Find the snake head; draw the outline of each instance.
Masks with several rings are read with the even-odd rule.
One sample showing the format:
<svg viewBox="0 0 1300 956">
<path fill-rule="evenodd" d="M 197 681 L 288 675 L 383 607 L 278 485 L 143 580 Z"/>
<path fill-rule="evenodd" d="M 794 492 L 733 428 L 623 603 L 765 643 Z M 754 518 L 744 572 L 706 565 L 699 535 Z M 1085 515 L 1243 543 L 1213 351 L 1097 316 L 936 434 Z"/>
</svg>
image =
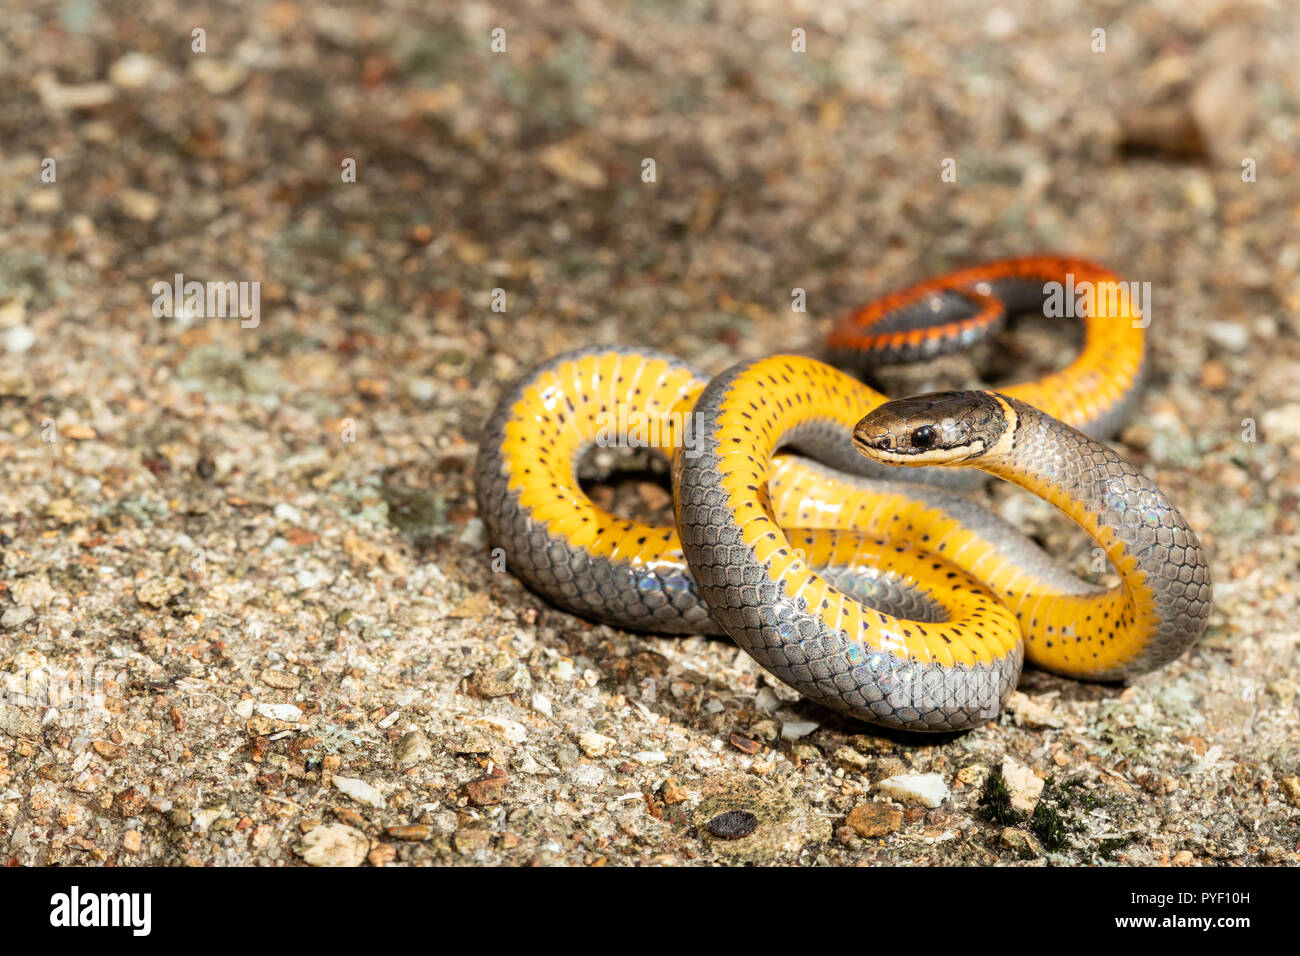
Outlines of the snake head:
<svg viewBox="0 0 1300 956">
<path fill-rule="evenodd" d="M 858 451 L 870 459 L 887 464 L 911 466 L 958 465 L 972 462 L 994 447 L 1009 429 L 1008 408 L 998 396 L 986 391 L 950 391 L 926 394 L 888 402 L 871 411 L 854 427 L 853 442 Z"/>
</svg>

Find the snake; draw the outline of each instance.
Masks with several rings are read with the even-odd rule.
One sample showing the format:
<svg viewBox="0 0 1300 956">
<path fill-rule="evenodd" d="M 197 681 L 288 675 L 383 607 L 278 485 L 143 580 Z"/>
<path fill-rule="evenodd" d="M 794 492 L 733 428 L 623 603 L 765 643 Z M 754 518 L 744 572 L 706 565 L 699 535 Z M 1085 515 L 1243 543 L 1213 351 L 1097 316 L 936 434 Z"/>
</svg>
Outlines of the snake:
<svg viewBox="0 0 1300 956">
<path fill-rule="evenodd" d="M 485 426 L 474 471 L 478 505 L 491 548 L 511 573 L 557 606 L 588 619 L 632 631 L 728 636 L 770 674 L 811 701 L 873 725 L 911 731 L 962 732 L 999 716 L 1027 663 L 1074 680 L 1126 681 L 1177 660 L 1203 633 L 1213 603 L 1208 556 L 1185 518 L 1153 482 L 1104 442 L 1128 416 L 1149 370 L 1140 304 L 1113 272 L 1082 259 L 1036 256 L 985 263 L 909 286 L 875 300 L 836 323 L 821 357 L 781 354 L 739 362 L 712 379 L 668 352 L 631 346 L 588 346 L 544 360 L 506 390 Z M 890 399 L 859 378 L 873 363 L 918 362 L 989 339 L 1013 313 L 1044 308 L 1055 282 L 1090 291 L 1070 303 L 1083 328 L 1083 346 L 1062 370 L 997 390 L 972 389 Z M 1010 482 L 1046 500 L 1088 534 L 1119 580 L 1105 587 L 1071 573 L 1014 526 L 940 477 L 983 473 Z M 644 446 L 668 464 L 673 492 L 674 523 L 652 524 L 617 515 L 595 503 L 579 483 L 578 465 L 593 446 Z"/>
</svg>

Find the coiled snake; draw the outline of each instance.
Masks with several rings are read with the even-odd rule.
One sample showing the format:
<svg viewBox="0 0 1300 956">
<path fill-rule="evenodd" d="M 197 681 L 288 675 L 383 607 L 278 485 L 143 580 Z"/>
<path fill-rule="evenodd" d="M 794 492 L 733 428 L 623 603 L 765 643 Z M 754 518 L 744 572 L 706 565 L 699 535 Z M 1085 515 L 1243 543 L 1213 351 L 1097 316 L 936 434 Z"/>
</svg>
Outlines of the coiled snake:
<svg viewBox="0 0 1300 956">
<path fill-rule="evenodd" d="M 1082 680 L 1117 680 L 1158 668 L 1181 655 L 1204 630 L 1211 603 L 1209 567 L 1197 537 L 1159 488 L 1097 438 L 1117 428 L 1134 401 L 1145 371 L 1144 332 L 1137 306 L 1112 273 L 1080 260 L 1033 257 L 980 265 L 888 295 L 841 321 L 828 343 L 837 365 L 921 360 L 990 335 L 1009 313 L 1042 306 L 1046 284 L 1066 280 L 1101 291 L 1083 304 L 1083 351 L 1065 370 L 1002 390 L 947 392 L 893 401 L 827 363 L 790 354 L 741 363 L 708 382 L 685 362 L 655 350 L 594 346 L 554 358 L 525 375 L 501 400 L 481 440 L 476 478 L 480 510 L 492 544 L 505 550 L 506 566 L 529 586 L 573 613 L 620 627 L 669 633 L 726 633 L 775 676 L 814 701 L 881 726 L 932 731 L 962 730 L 995 716 L 1018 680 L 1023 661 Z M 1121 579 L 1113 589 L 1093 585 L 1058 567 L 1040 548 L 997 516 L 952 490 L 898 478 L 941 476 L 953 466 L 978 469 L 1019 485 L 1053 504 L 1093 537 Z M 580 487 L 574 466 L 589 446 L 629 423 L 652 423 L 657 452 L 671 456 L 676 526 L 655 526 L 619 517 L 598 507 Z"/>
</svg>

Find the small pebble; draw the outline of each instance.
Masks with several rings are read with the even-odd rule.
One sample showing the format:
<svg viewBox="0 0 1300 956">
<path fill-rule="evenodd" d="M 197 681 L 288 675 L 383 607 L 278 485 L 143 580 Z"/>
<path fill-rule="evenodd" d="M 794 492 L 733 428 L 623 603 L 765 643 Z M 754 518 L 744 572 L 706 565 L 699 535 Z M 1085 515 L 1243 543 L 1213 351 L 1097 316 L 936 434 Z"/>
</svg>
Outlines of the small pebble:
<svg viewBox="0 0 1300 956">
<path fill-rule="evenodd" d="M 3 334 L 3 341 L 5 350 L 13 354 L 22 354 L 28 351 L 36 342 L 36 333 L 23 324 L 7 329 Z"/>
<path fill-rule="evenodd" d="M 949 796 L 949 788 L 941 775 L 936 773 L 926 774 L 902 774 L 890 777 L 879 782 L 876 787 L 883 792 L 903 802 L 915 803 L 932 809 L 938 807 Z"/>
<path fill-rule="evenodd" d="M 428 840 L 431 834 L 430 828 L 424 825 L 391 826 L 385 829 L 385 834 L 391 838 L 409 842 L 418 842 Z"/>
<path fill-rule="evenodd" d="M 224 95 L 232 92 L 243 84 L 248 74 L 247 69 L 238 63 L 220 59 L 208 53 L 193 60 L 190 67 L 190 72 L 193 77 L 206 91 L 215 95 Z"/>
<path fill-rule="evenodd" d="M 870 768 L 870 759 L 851 747 L 841 747 L 836 750 L 833 756 L 835 763 L 847 770 L 857 773 L 864 773 Z"/>
<path fill-rule="evenodd" d="M 1206 334 L 1215 344 L 1231 352 L 1242 352 L 1250 345 L 1250 332 L 1244 325 L 1223 321 L 1212 321 L 1206 324 Z"/>
<path fill-rule="evenodd" d="M 12 607 L 6 610 L 0 617 L 0 626 L 8 628 L 15 628 L 24 624 L 33 617 L 34 612 L 31 607 L 25 605 L 21 605 L 16 607 Z"/>
<path fill-rule="evenodd" d="M 255 704 L 255 710 L 258 715 L 273 720 L 283 721 L 289 723 L 295 723 L 301 720 L 303 713 L 301 709 L 295 705 L 287 703 L 269 703 L 263 702 Z"/>
<path fill-rule="evenodd" d="M 279 689 L 295 689 L 300 683 L 302 678 L 278 669 L 267 669 L 261 673 L 260 678 L 263 683 Z"/>
<path fill-rule="evenodd" d="M 588 757 L 599 757 L 605 755 L 615 743 L 613 739 L 598 733 L 589 731 L 582 734 L 578 740 L 579 746 Z"/>
<path fill-rule="evenodd" d="M 809 721 L 790 721 L 782 724 L 781 731 L 781 737 L 786 740 L 790 741 L 797 740 L 806 736 L 818 729 L 819 724 Z"/>
<path fill-rule="evenodd" d="M 1044 786 L 1044 781 L 1036 775 L 1030 769 L 1019 764 L 1010 757 L 1005 757 L 1000 768 L 1010 793 L 1010 801 L 1013 808 L 1024 813 L 1032 813 L 1037 804 Z"/>
<path fill-rule="evenodd" d="M 378 789 L 365 781 L 358 778 L 344 777 L 335 775 L 332 779 L 334 786 L 342 792 L 357 801 L 379 809 L 384 809 L 386 805 L 386 800 Z"/>
<path fill-rule="evenodd" d="M 1034 729 L 1058 729 L 1064 726 L 1064 722 L 1054 714 L 1048 705 L 1019 691 L 1015 691 L 1009 697 L 1006 706 L 1018 725 Z"/>
<path fill-rule="evenodd" d="M 665 782 L 662 789 L 662 798 L 664 803 L 670 805 L 681 803 L 687 799 L 687 793 L 676 779 L 670 777 Z"/>
<path fill-rule="evenodd" d="M 369 849 L 369 841 L 364 832 L 340 823 L 334 823 L 315 827 L 305 834 L 298 851 L 303 860 L 312 866 L 359 866 L 365 859 Z"/>
<path fill-rule="evenodd" d="M 1289 443 L 1300 442 L 1300 403 L 1291 403 L 1271 408 L 1264 413 L 1260 421 L 1260 440 L 1268 442 Z"/>
<path fill-rule="evenodd" d="M 381 844 L 373 849 L 367 856 L 367 861 L 373 866 L 383 866 L 394 861 L 397 855 L 396 848 L 389 844 Z"/>
<path fill-rule="evenodd" d="M 158 609 L 164 607 L 175 597 L 184 591 L 185 587 L 184 582 L 176 578 L 167 577 L 165 578 L 153 578 L 145 582 L 137 589 L 136 596 L 139 603 Z"/>
<path fill-rule="evenodd" d="M 896 831 L 902 825 L 903 815 L 900 810 L 888 804 L 875 801 L 859 803 L 849 814 L 846 821 L 849 827 L 861 837 L 868 838 L 883 836 Z"/>
<path fill-rule="evenodd" d="M 1023 830 L 1009 827 L 1003 829 L 1000 835 L 1000 840 L 1004 845 L 1025 857 L 1036 857 L 1041 855 L 1042 848 L 1038 841 L 1030 834 Z"/>
<path fill-rule="evenodd" d="M 716 815 L 705 824 L 705 829 L 714 836 L 724 839 L 736 839 L 748 836 L 756 831 L 758 824 L 758 819 L 751 811 L 735 810 Z"/>
<path fill-rule="evenodd" d="M 117 87 L 129 90 L 140 90 L 147 86 L 164 71 L 164 67 L 158 60 L 146 54 L 133 51 L 120 57 L 108 68 L 108 79 Z"/>
<path fill-rule="evenodd" d="M 466 785 L 466 794 L 471 803 L 477 806 L 492 806 L 500 803 L 504 796 L 508 778 L 504 770 L 497 768 L 490 774 Z"/>
</svg>

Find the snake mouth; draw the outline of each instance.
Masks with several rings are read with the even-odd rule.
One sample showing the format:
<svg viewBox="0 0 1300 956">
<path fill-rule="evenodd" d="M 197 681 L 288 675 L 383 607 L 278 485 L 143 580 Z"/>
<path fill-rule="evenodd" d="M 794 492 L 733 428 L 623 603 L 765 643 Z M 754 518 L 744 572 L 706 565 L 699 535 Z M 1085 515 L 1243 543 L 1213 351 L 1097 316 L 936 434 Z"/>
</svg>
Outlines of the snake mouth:
<svg viewBox="0 0 1300 956">
<path fill-rule="evenodd" d="M 856 428 L 852 438 L 854 446 L 859 453 L 872 460 L 883 463 L 910 466 L 960 465 L 983 454 L 986 446 L 981 438 L 962 444 L 936 446 L 937 432 L 935 426 L 923 425 L 903 433 L 876 425 L 867 425 L 865 418 Z"/>
</svg>

